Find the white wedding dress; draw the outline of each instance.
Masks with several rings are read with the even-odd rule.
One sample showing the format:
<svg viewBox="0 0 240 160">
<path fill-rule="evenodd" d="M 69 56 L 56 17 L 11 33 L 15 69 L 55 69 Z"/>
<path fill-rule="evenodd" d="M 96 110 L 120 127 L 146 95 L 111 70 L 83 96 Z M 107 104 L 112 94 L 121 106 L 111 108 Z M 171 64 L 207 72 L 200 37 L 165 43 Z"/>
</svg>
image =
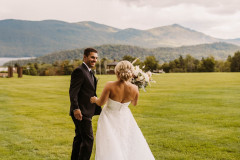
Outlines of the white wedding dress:
<svg viewBox="0 0 240 160">
<path fill-rule="evenodd" d="M 125 103 L 121 103 L 113 100 L 109 98 L 101 113 L 99 117 L 96 136 L 96 151 L 95 160 L 153 160 L 155 159 L 144 137 L 133 116 L 128 106 L 130 102 Z"/>
</svg>

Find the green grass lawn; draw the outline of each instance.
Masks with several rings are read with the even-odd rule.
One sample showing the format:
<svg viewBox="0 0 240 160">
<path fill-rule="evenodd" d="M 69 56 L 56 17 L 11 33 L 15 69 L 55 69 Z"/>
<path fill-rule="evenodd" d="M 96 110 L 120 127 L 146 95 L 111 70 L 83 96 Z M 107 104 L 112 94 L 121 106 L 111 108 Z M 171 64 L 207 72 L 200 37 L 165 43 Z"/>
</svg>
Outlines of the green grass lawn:
<svg viewBox="0 0 240 160">
<path fill-rule="evenodd" d="M 240 156 L 240 73 L 180 73 L 178 74 L 168 74 L 154 75 L 153 78 L 157 81 L 147 88 L 147 92 L 140 91 L 139 104 L 135 107 L 130 105 L 132 112 L 148 143 L 156 159 L 157 160 L 167 159 L 170 160 L 198 160 L 208 159 L 225 160 L 237 160 Z M 72 140 L 74 136 L 74 126 L 69 114 L 69 106 L 70 106 L 68 93 L 70 76 L 37 77 L 31 76 L 24 76 L 18 79 L 16 74 L 14 78 L 0 78 L 0 159 L 5 160 L 9 160 L 16 159 L 21 160 L 70 159 Z M 99 77 L 98 91 L 99 96 L 106 82 L 110 80 L 115 80 L 115 76 L 103 75 Z M 94 133 L 95 135 L 98 116 L 93 119 Z M 94 159 L 95 151 L 94 147 L 91 160 Z"/>
</svg>

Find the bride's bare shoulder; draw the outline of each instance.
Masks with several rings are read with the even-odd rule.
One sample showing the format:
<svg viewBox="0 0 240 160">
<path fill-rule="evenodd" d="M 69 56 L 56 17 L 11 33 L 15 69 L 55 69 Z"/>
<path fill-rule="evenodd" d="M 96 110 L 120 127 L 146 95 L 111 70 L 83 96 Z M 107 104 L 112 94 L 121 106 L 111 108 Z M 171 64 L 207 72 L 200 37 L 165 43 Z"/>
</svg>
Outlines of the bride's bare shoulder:
<svg viewBox="0 0 240 160">
<path fill-rule="evenodd" d="M 129 83 L 132 89 L 137 90 L 138 92 L 138 87 L 135 85 L 131 83 Z"/>
<path fill-rule="evenodd" d="M 110 87 L 110 86 L 114 85 L 114 81 L 108 81 L 105 86 Z"/>
</svg>

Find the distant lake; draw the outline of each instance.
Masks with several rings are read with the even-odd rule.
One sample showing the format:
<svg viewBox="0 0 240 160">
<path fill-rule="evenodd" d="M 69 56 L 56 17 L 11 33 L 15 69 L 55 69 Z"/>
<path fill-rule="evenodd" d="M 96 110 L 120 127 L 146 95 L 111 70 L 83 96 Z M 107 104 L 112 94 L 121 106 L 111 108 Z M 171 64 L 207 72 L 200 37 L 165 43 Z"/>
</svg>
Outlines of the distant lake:
<svg viewBox="0 0 240 160">
<path fill-rule="evenodd" d="M 4 63 L 14 60 L 20 60 L 27 59 L 36 58 L 34 57 L 21 57 L 17 58 L 7 57 L 2 58 L 4 57 L 0 57 L 0 65 L 1 67 Z"/>
</svg>

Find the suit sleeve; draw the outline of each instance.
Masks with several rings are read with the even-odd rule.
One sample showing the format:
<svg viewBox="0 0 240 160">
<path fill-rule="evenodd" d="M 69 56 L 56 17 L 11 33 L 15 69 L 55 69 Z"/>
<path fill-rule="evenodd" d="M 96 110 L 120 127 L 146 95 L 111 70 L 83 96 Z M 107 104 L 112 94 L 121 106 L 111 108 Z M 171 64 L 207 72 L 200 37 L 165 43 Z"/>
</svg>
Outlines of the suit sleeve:
<svg viewBox="0 0 240 160">
<path fill-rule="evenodd" d="M 72 110 L 79 109 L 78 100 L 78 94 L 80 90 L 84 80 L 82 71 L 79 69 L 75 69 L 72 74 L 71 76 L 71 80 L 69 92 L 70 100 L 71 104 L 71 108 L 74 109 Z"/>
</svg>

